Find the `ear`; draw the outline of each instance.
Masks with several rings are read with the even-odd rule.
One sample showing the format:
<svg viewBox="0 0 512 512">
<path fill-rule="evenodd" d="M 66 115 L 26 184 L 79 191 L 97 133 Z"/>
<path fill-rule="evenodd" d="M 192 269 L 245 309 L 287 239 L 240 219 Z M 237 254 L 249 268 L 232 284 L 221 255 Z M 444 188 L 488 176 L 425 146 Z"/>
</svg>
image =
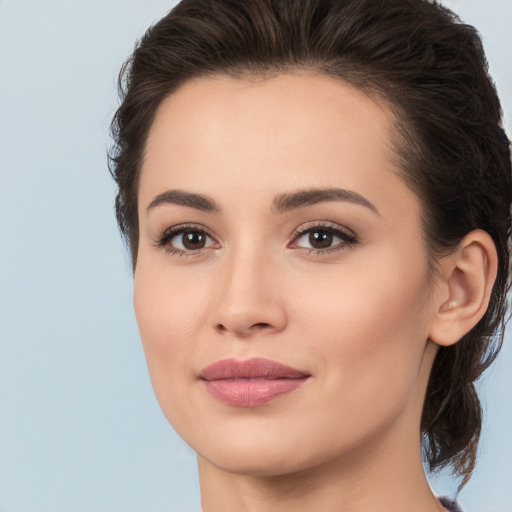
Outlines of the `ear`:
<svg viewBox="0 0 512 512">
<path fill-rule="evenodd" d="M 477 229 L 467 234 L 459 244 L 454 252 L 440 260 L 440 270 L 434 297 L 433 317 L 430 326 L 429 336 L 432 341 L 441 346 L 453 345 L 472 329 L 484 315 L 487 309 L 497 272 L 497 252 L 491 237 L 483 230 Z"/>
</svg>

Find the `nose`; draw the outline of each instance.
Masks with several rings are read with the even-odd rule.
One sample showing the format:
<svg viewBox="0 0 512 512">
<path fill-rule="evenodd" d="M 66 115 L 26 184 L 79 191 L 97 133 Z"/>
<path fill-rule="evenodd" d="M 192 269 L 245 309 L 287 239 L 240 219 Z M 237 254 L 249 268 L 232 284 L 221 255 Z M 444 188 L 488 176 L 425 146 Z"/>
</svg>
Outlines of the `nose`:
<svg viewBox="0 0 512 512">
<path fill-rule="evenodd" d="M 250 254 L 246 252 L 233 257 L 224 262 L 215 313 L 214 322 L 215 329 L 222 334 L 245 338 L 260 334 L 278 333 L 285 328 L 287 321 L 286 311 L 284 306 L 279 277 L 279 271 L 274 264 L 260 252 L 256 250 Z"/>
</svg>

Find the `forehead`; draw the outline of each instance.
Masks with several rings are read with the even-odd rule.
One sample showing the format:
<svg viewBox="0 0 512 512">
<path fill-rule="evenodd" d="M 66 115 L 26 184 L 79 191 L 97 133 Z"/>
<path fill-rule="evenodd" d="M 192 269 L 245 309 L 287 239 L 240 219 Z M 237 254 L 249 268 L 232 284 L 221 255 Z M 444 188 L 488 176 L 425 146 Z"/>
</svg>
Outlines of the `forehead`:
<svg viewBox="0 0 512 512">
<path fill-rule="evenodd" d="M 237 79 L 222 75 L 188 82 L 164 100 L 158 109 L 147 140 L 146 154 L 158 151 L 164 141 L 168 144 L 171 138 L 178 138 L 181 144 L 187 141 L 195 143 L 200 136 L 204 150 L 218 148 L 242 139 L 268 146 L 272 142 L 293 143 L 301 139 L 308 139 L 315 143 L 320 139 L 339 142 L 343 139 L 357 139 L 358 147 L 377 142 L 385 146 L 389 144 L 395 117 L 383 102 L 378 102 L 340 79 L 322 75 L 298 74 L 285 74 L 266 78 L 253 78 Z"/>
<path fill-rule="evenodd" d="M 259 191 L 259 197 L 309 187 L 342 187 L 370 195 L 379 194 L 386 185 L 405 186 L 398 176 L 392 147 L 395 119 L 385 103 L 377 101 L 339 79 L 322 75 L 286 74 L 264 79 L 250 78 L 238 79 L 222 76 L 191 81 L 165 99 L 158 110 L 147 140 L 140 182 L 140 206 L 149 204 L 154 196 L 169 188 L 180 188 L 222 196 L 226 186 L 241 196 L 254 197 Z"/>
</svg>

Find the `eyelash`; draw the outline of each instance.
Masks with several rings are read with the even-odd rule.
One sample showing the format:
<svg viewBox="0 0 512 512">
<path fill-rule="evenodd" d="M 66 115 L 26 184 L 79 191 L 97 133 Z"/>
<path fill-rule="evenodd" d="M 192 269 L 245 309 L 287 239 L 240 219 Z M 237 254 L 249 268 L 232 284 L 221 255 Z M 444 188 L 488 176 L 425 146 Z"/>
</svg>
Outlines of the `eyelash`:
<svg viewBox="0 0 512 512">
<path fill-rule="evenodd" d="M 307 254 L 314 254 L 321 255 L 336 252 L 356 245 L 359 241 L 358 237 L 351 231 L 343 227 L 324 223 L 312 223 L 296 230 L 292 236 L 292 241 L 287 247 L 295 248 L 307 252 Z M 210 239 L 217 243 L 211 235 L 203 228 L 196 225 L 178 225 L 165 230 L 154 242 L 156 247 L 165 249 L 165 252 L 172 255 L 185 256 L 193 256 L 198 254 L 203 248 L 186 251 L 173 247 L 170 243 L 173 238 L 188 231 L 204 235 Z M 334 245 L 326 248 L 302 247 L 296 245 L 297 241 L 304 236 L 315 231 L 328 234 L 340 239 L 341 241 Z"/>
<path fill-rule="evenodd" d="M 214 240 L 212 236 L 203 228 L 196 225 L 189 225 L 179 225 L 166 229 L 155 241 L 155 246 L 165 249 L 165 252 L 172 255 L 187 256 L 191 256 L 195 255 L 201 251 L 201 249 L 185 251 L 173 247 L 170 243 L 173 238 L 188 231 L 205 235 L 210 239 Z"/>
<path fill-rule="evenodd" d="M 332 246 L 323 249 L 313 247 L 309 248 L 295 246 L 298 249 L 305 251 L 309 254 L 315 254 L 320 255 L 327 254 L 343 250 L 351 247 L 357 244 L 359 241 L 358 237 L 351 231 L 338 225 L 334 226 L 333 225 L 319 222 L 321 223 L 311 223 L 301 227 L 294 233 L 292 242 L 289 246 L 294 247 L 294 244 L 301 238 L 309 233 L 320 232 L 332 235 L 340 239 L 341 241 Z"/>
</svg>

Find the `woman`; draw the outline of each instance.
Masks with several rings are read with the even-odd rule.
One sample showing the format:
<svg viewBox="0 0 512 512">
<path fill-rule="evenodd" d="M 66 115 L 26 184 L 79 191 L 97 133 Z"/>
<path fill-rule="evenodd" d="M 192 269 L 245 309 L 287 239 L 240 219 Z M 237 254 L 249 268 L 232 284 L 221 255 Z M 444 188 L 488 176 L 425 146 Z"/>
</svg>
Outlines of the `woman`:
<svg viewBox="0 0 512 512">
<path fill-rule="evenodd" d="M 460 24 L 451 12 L 427 0 L 185 0 L 145 34 L 123 72 L 123 101 L 115 117 L 112 171 L 119 187 L 116 205 L 120 228 L 130 245 L 135 276 L 134 305 L 152 382 L 162 409 L 177 432 L 197 452 L 203 511 L 421 511 L 458 510 L 456 503 L 434 497 L 424 476 L 421 451 L 432 469 L 450 465 L 465 485 L 475 467 L 482 412 L 473 384 L 499 351 L 508 285 L 511 184 L 509 141 L 501 128 L 500 105 L 488 75 L 480 41 L 473 28 Z"/>
</svg>

